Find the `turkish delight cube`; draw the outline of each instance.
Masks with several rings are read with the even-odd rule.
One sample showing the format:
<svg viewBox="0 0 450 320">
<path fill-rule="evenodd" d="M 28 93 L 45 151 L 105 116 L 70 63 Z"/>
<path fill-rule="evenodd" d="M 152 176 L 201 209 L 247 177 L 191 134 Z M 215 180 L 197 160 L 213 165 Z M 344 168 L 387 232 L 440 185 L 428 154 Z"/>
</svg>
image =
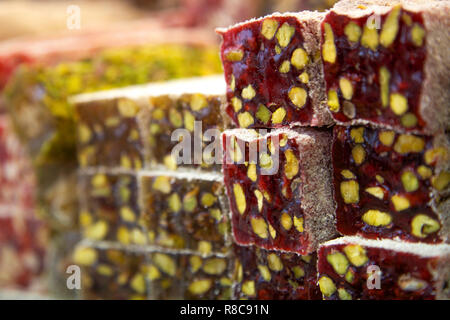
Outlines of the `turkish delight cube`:
<svg viewBox="0 0 450 320">
<path fill-rule="evenodd" d="M 148 273 L 145 253 L 135 253 L 113 248 L 99 248 L 80 243 L 75 249 L 73 253 L 73 260 L 75 264 L 81 267 L 81 281 L 82 295 L 84 299 L 101 299 L 112 300 L 147 299 L 149 292 L 147 277 Z"/>
<path fill-rule="evenodd" d="M 76 162 L 75 152 L 76 148 L 76 123 L 73 100 L 68 97 L 83 93 L 122 87 L 156 81 L 163 81 L 184 76 L 190 76 L 210 74 L 220 71 L 218 64 L 210 60 L 210 54 L 216 50 L 208 46 L 171 44 L 161 45 L 142 45 L 142 41 L 131 46 L 118 48 L 106 48 L 102 45 L 100 50 L 82 60 L 72 59 L 70 55 L 64 62 L 50 63 L 42 63 L 21 67 L 10 80 L 5 89 L 5 105 L 10 111 L 20 136 L 27 145 L 28 150 L 34 159 L 38 159 L 42 162 L 69 161 Z M 205 66 L 204 70 L 198 66 Z M 190 67 L 180 68 L 187 65 Z"/>
<path fill-rule="evenodd" d="M 221 57 L 224 69 L 227 86 L 227 101 L 226 112 L 230 117 L 235 125 L 241 128 L 279 127 L 291 125 L 322 126 L 332 123 L 331 117 L 327 111 L 322 68 L 316 57 L 320 50 L 319 46 L 320 30 L 319 25 L 324 16 L 323 13 L 305 11 L 300 13 L 275 14 L 241 23 L 226 29 L 217 29 L 223 38 L 221 49 Z"/>
<path fill-rule="evenodd" d="M 194 168 L 210 171 L 220 171 L 220 145 L 220 134 L 229 121 L 220 115 L 224 102 L 225 84 L 223 78 L 218 76 L 167 82 L 164 88 L 157 91 L 149 97 L 149 107 L 144 111 L 145 115 L 143 123 L 145 149 L 146 153 L 146 167 L 151 168 L 160 167 L 171 170 Z"/>
<path fill-rule="evenodd" d="M 232 214 L 232 230 L 237 243 L 243 245 L 253 244 L 268 249 L 276 249 L 306 254 L 315 251 L 319 242 L 331 239 L 335 234 L 335 207 L 332 194 L 331 167 L 331 133 L 324 130 L 304 129 L 296 131 L 280 129 L 261 135 L 253 130 L 243 129 L 236 129 L 223 132 L 224 162 L 223 166 L 224 180 Z"/>
<path fill-rule="evenodd" d="M 337 122 L 343 124 L 364 124 L 368 122 L 391 127 L 399 131 L 411 131 L 424 134 L 447 130 L 450 128 L 450 112 L 448 107 L 450 79 L 450 58 L 446 51 L 450 43 L 450 35 L 441 31 L 450 27 L 450 7 L 447 1 L 397 1 L 393 2 L 379 1 L 340 1 L 326 16 L 321 26 L 322 33 L 321 46 L 329 110 Z"/>
</svg>

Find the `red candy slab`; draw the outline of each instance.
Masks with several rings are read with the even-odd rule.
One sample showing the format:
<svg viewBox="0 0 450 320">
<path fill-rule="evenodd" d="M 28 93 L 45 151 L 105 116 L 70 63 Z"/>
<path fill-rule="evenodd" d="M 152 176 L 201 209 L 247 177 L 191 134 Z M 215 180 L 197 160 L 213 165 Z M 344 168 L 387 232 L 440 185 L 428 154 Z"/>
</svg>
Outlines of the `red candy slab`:
<svg viewBox="0 0 450 320">
<path fill-rule="evenodd" d="M 335 234 L 334 225 L 334 204 L 331 191 L 330 154 L 331 137 L 329 132 L 310 129 L 297 131 L 277 130 L 262 136 L 248 130 L 238 129 L 223 132 L 223 141 L 225 152 L 225 159 L 223 167 L 224 178 L 232 214 L 232 228 L 236 242 L 243 245 L 254 244 L 267 249 L 274 249 L 297 252 L 301 254 L 307 254 L 315 250 L 319 242 L 329 239 Z M 259 153 L 253 158 L 250 151 L 256 147 Z"/>
<path fill-rule="evenodd" d="M 421 133 L 435 133 L 449 128 L 450 113 L 448 109 L 450 77 L 449 68 L 450 58 L 445 49 L 450 42 L 450 35 L 441 31 L 450 28 L 450 5 L 445 1 L 410 2 L 396 5 L 387 5 L 385 1 L 375 6 L 376 1 L 341 1 L 326 16 L 321 26 L 321 47 L 329 110 L 337 122 L 343 124 L 364 124 L 368 122 L 375 124 L 392 127 L 398 131 L 411 131 Z"/>
<path fill-rule="evenodd" d="M 319 50 L 319 24 L 324 15 L 320 13 L 306 11 L 298 14 L 276 14 L 238 24 L 227 29 L 218 29 L 223 38 L 221 54 L 227 85 L 227 101 L 226 112 L 231 118 L 236 126 L 243 128 L 277 127 L 286 126 L 294 124 L 308 126 L 322 126 L 332 123 L 331 118 L 326 109 L 321 66 L 315 57 Z"/>
<path fill-rule="evenodd" d="M 333 153 L 334 194 L 337 205 L 337 230 L 345 235 L 359 235 L 370 238 L 399 238 L 410 241 L 437 242 L 448 241 L 449 229 L 449 212 L 450 200 L 444 195 L 448 193 L 450 180 L 449 143 L 445 134 L 434 137 L 395 133 L 394 131 L 357 126 L 353 127 L 345 127 L 335 126 L 334 131 Z"/>
</svg>

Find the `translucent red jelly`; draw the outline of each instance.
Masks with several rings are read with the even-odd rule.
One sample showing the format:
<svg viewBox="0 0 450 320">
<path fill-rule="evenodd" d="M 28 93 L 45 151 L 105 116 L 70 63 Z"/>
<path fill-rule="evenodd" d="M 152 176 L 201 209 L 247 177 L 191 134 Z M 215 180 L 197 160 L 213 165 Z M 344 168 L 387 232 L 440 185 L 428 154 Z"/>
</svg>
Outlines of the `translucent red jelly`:
<svg viewBox="0 0 450 320">
<path fill-rule="evenodd" d="M 263 20 L 256 21 L 251 23 L 236 27 L 224 33 L 221 54 L 227 85 L 227 95 L 228 103 L 226 111 L 236 125 L 240 127 L 238 115 L 246 111 L 253 117 L 254 122 L 246 127 L 252 128 L 265 127 L 278 127 L 295 122 L 299 122 L 303 124 L 310 124 L 313 110 L 308 96 L 304 105 L 300 108 L 294 105 L 289 97 L 290 88 L 297 87 L 302 88 L 308 92 L 307 86 L 297 77 L 305 71 L 290 65 L 290 70 L 281 74 L 280 69 L 283 62 L 290 61 L 293 53 L 297 48 L 303 48 L 304 40 L 301 33 L 302 27 L 295 17 L 269 17 L 278 22 L 278 30 L 285 24 L 295 28 L 295 32 L 286 47 L 280 47 L 276 34 L 269 40 L 261 34 Z M 286 114 L 282 122 L 274 124 L 270 118 L 266 123 L 257 118 L 256 113 L 261 104 L 273 112 L 281 107 L 285 109 Z M 249 85 L 253 86 L 256 95 L 249 100 L 242 97 L 242 90 Z M 244 53 L 240 61 L 231 61 L 226 57 L 232 51 L 240 51 Z M 242 105 L 241 109 L 236 112 L 231 102 L 232 97 L 240 98 Z M 314 60 L 309 57 L 309 61 Z"/>
<path fill-rule="evenodd" d="M 334 130 L 332 154 L 335 199 L 337 203 L 337 210 L 336 214 L 338 231 L 345 235 L 359 234 L 369 238 L 392 238 L 399 237 L 404 240 L 430 242 L 441 242 L 438 235 L 439 227 L 432 233 L 418 237 L 412 233 L 412 220 L 419 214 L 427 216 L 439 222 L 437 215 L 430 206 L 431 178 L 433 167 L 428 167 L 424 162 L 424 153 L 432 148 L 432 137 L 414 136 L 423 142 L 423 148 L 417 148 L 417 152 L 401 153 L 397 152 L 400 147 L 400 134 L 390 131 L 393 137 L 391 146 L 384 145 L 380 140 L 380 134 L 384 131 L 367 127 L 346 127 L 336 126 Z M 388 225 L 382 226 L 369 225 L 363 221 L 363 215 L 370 210 L 377 210 L 389 214 L 392 220 Z M 359 190 L 359 199 L 350 203 L 346 203 L 343 194 L 342 183 L 347 183 L 349 181 L 355 181 Z M 414 191 L 406 191 L 403 183 L 402 176 L 406 172 L 411 173 L 417 183 Z M 409 203 L 408 207 L 402 210 L 395 209 L 392 197 L 396 195 L 406 199 Z M 355 160 L 356 148 L 364 150 L 364 159 L 359 165 Z M 430 171 L 430 177 L 424 178 L 420 176 L 420 166 L 427 167 Z M 352 130 L 363 130 L 363 136 L 355 139 L 351 135 Z M 382 192 L 381 199 L 367 191 L 378 190 L 369 188 L 379 188 Z M 343 170 L 349 170 L 355 177 L 344 177 L 350 173 Z M 413 142 L 409 142 L 406 147 L 410 147 Z"/>
<path fill-rule="evenodd" d="M 411 31 L 414 26 L 419 26 L 424 29 L 421 13 L 406 12 L 403 8 L 400 12 L 398 32 L 393 43 L 387 47 L 380 44 L 373 50 L 362 45 L 360 36 L 358 42 L 350 42 L 344 32 L 347 24 L 352 22 L 358 25 L 362 33 L 363 27 L 367 22 L 368 16 L 357 19 L 352 19 L 348 17 L 331 12 L 327 15 L 322 24 L 322 45 L 324 41 L 324 24 L 327 23 L 332 27 L 337 56 L 334 63 L 324 61 L 324 70 L 327 92 L 333 88 L 338 94 L 340 107 L 337 112 L 332 112 L 333 117 L 338 121 L 347 122 L 353 119 L 344 113 L 344 104 L 352 103 L 355 109 L 354 120 L 361 119 L 376 123 L 394 126 L 407 130 L 419 130 L 423 128 L 425 123 L 418 112 L 422 86 L 424 79 L 424 65 L 426 57 L 426 48 L 425 41 L 419 46 L 412 43 L 411 36 Z M 382 106 L 380 83 L 380 75 L 379 71 L 381 67 L 386 67 L 390 74 L 390 78 L 388 82 L 389 93 L 399 93 L 407 99 L 408 109 L 399 115 L 395 114 L 391 108 L 389 98 L 387 105 Z M 350 100 L 345 100 L 339 87 L 340 77 L 344 77 L 350 81 L 353 87 L 353 94 Z M 401 119 L 408 112 L 417 118 L 414 122 L 409 115 L 409 122 L 406 126 L 407 119 Z M 382 28 L 388 14 L 379 16 L 379 26 Z M 376 31 L 380 35 L 381 29 Z"/>
<path fill-rule="evenodd" d="M 304 253 L 309 243 L 308 237 L 303 230 L 304 214 L 301 205 L 301 169 L 289 179 L 285 173 L 286 151 L 291 150 L 294 156 L 299 159 L 299 147 L 295 139 L 286 139 L 286 143 L 283 147 L 279 146 L 284 134 L 280 134 L 277 141 L 271 136 L 252 141 L 258 148 L 258 156 L 267 152 L 262 150 L 260 146 L 274 141 L 273 147 L 279 155 L 279 166 L 275 173 L 270 175 L 261 175 L 261 165 L 267 166 L 267 162 L 263 163 L 263 159 L 259 156 L 255 169 L 254 176 L 249 168 L 251 164 L 228 163 L 225 160 L 223 165 L 224 179 L 230 201 L 232 216 L 232 228 L 237 244 L 254 244 L 267 249 L 276 249 Z M 243 155 L 245 150 L 245 161 L 249 162 L 249 153 L 250 143 L 245 141 L 245 148 L 240 149 Z M 225 153 L 230 152 L 226 144 L 225 134 L 223 137 Z M 244 141 L 237 140 L 236 147 L 244 146 Z M 283 215 L 287 223 L 283 226 Z M 270 153 L 270 148 L 265 149 Z M 257 144 L 262 140 L 261 145 Z"/>
<path fill-rule="evenodd" d="M 323 276 L 329 277 L 333 282 L 336 288 L 341 290 L 344 289 L 350 295 L 353 300 L 359 299 L 366 300 L 426 300 L 435 299 L 436 292 L 433 282 L 433 276 L 432 271 L 436 266 L 437 258 L 433 257 L 422 257 L 405 252 L 390 250 L 382 248 L 366 247 L 363 248 L 368 261 L 363 265 L 357 267 L 350 262 L 344 275 L 339 275 L 327 260 L 327 256 L 338 252 L 345 255 L 344 248 L 346 244 L 322 246 L 318 252 L 318 277 L 319 281 Z M 334 300 L 342 299 L 343 295 L 337 290 L 330 296 L 324 296 L 325 299 Z M 381 270 L 379 288 L 376 287 L 376 281 L 374 276 L 376 273 L 375 265 Z"/>
</svg>

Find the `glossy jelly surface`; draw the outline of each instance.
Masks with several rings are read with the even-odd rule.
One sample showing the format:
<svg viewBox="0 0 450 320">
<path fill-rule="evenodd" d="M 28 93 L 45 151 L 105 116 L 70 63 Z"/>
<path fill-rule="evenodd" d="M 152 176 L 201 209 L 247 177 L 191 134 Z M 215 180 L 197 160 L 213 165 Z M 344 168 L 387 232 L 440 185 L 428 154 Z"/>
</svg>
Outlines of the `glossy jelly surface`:
<svg viewBox="0 0 450 320">
<path fill-rule="evenodd" d="M 430 204 L 432 198 L 432 192 L 446 187 L 444 180 L 448 179 L 448 173 L 435 173 L 435 166 L 438 160 L 448 158 L 448 150 L 433 146 L 433 141 L 431 137 L 408 134 L 400 134 L 390 130 L 372 129 L 368 127 L 347 127 L 335 126 L 334 131 L 334 138 L 332 156 L 334 176 L 334 192 L 337 205 L 337 228 L 342 234 L 349 235 L 359 234 L 371 238 L 392 238 L 399 237 L 404 240 L 431 242 L 441 242 L 438 233 L 442 225 Z"/>
<path fill-rule="evenodd" d="M 304 26 L 294 17 L 271 17 L 238 26 L 224 33 L 221 53 L 227 85 L 227 95 L 228 103 L 226 111 L 236 125 L 243 128 L 280 127 L 295 122 L 303 124 L 310 124 L 313 112 L 307 84 L 310 76 L 305 69 L 313 60 L 305 50 L 302 32 Z"/>
<path fill-rule="evenodd" d="M 389 125 L 405 130 L 414 130 L 419 131 L 426 125 L 419 112 L 424 73 L 424 67 L 426 56 L 426 36 L 421 13 L 410 12 L 395 6 L 391 11 L 383 15 L 369 15 L 356 19 L 330 11 L 322 24 L 322 54 L 329 109 L 336 120 L 343 122 L 348 122 L 352 120 L 366 120 L 379 124 Z"/>
</svg>

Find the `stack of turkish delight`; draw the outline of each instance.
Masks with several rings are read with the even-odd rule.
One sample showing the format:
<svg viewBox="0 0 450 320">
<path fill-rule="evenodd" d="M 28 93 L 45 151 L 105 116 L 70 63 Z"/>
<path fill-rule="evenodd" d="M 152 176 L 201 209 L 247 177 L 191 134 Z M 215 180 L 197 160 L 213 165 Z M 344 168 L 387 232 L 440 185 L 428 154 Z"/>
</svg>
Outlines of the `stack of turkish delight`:
<svg viewBox="0 0 450 320">
<path fill-rule="evenodd" d="M 448 299 L 450 248 L 448 244 L 448 186 L 449 182 L 448 103 L 448 57 L 438 49 L 449 40 L 447 35 L 436 31 L 435 24 L 449 24 L 448 4 L 441 2 L 361 2 L 342 1 L 326 13 L 310 12 L 275 14 L 218 30 L 223 38 L 221 53 L 227 90 L 215 79 L 187 80 L 78 96 L 72 99 L 76 103 L 80 213 L 79 217 L 83 240 L 76 248 L 74 258 L 84 269 L 84 298 L 217 299 Z"/>
<path fill-rule="evenodd" d="M 27 176 L 17 174 L 11 179 L 21 188 L 26 189 L 27 193 L 2 185 L 1 192 L 8 192 L 8 198 L 18 195 L 27 195 L 27 201 L 34 205 L 36 199 L 38 212 L 51 229 L 51 244 L 44 244 L 52 252 L 48 255 L 51 281 L 62 289 L 57 291 L 72 296 L 66 287 L 66 269 L 71 263 L 71 250 L 78 241 L 78 201 L 74 189 L 77 181 L 76 130 L 74 107 L 67 100 L 68 96 L 79 93 L 187 76 L 211 74 L 220 71 L 220 61 L 216 53 L 216 47 L 203 32 L 194 30 L 189 34 L 196 38 L 186 40 L 186 31 L 173 29 L 162 32 L 145 32 L 141 30 L 109 31 L 79 35 L 71 37 L 60 37 L 43 40 L 11 41 L 3 43 L 0 47 L 0 75 L 2 88 L 6 84 L 1 103 L 2 110 L 8 111 L 5 115 L 13 124 L 6 134 L 9 140 L 16 133 L 27 151 L 21 153 L 21 160 L 33 164 Z M 4 242 L 19 243 L 31 241 L 10 232 L 4 232 Z M 9 175 L 15 174 L 13 166 L 5 164 L 1 168 L 8 167 Z M 36 186 L 28 184 L 30 179 L 36 182 Z M 7 221 L 0 227 L 9 228 Z"/>
<path fill-rule="evenodd" d="M 243 271 L 237 281 L 236 291 L 240 297 L 259 298 L 307 298 L 308 294 L 298 292 L 318 285 L 324 299 L 436 299 L 449 298 L 449 193 L 450 172 L 449 143 L 449 58 L 446 50 L 450 34 L 441 30 L 450 24 L 449 2 L 394 1 L 341 1 L 326 13 L 307 12 L 273 15 L 249 21 L 218 31 L 223 37 L 221 52 L 227 86 L 225 111 L 237 128 L 223 133 L 224 158 L 223 173 L 232 216 L 231 220 L 236 253 Z M 298 254 L 312 256 L 312 269 L 305 268 Z M 298 257 L 296 265 L 301 271 L 296 272 L 287 256 Z M 325 242 L 339 235 L 344 237 Z"/>
</svg>

